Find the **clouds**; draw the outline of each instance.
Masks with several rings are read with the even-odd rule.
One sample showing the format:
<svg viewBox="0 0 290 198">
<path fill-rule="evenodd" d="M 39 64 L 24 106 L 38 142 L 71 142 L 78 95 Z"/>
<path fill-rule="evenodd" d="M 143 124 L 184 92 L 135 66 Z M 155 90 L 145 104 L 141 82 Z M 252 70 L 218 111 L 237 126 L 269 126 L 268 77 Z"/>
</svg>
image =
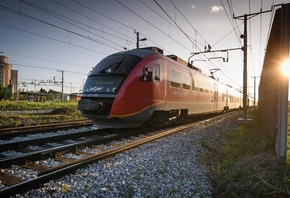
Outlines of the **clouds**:
<svg viewBox="0 0 290 198">
<path fill-rule="evenodd" d="M 194 11 L 195 7 L 195 6 L 192 4 L 191 6 Z"/>
<path fill-rule="evenodd" d="M 215 6 L 211 6 L 210 11 L 210 13 L 219 13 L 219 12 L 224 10 L 224 8 L 223 7 L 218 5 L 213 5 Z M 194 4 L 191 4 L 192 11 L 193 10 L 197 9 L 196 8 Z"/>
<path fill-rule="evenodd" d="M 224 10 L 225 9 L 221 6 L 215 5 L 211 7 L 211 11 L 209 12 L 213 13 L 217 13 Z"/>
</svg>

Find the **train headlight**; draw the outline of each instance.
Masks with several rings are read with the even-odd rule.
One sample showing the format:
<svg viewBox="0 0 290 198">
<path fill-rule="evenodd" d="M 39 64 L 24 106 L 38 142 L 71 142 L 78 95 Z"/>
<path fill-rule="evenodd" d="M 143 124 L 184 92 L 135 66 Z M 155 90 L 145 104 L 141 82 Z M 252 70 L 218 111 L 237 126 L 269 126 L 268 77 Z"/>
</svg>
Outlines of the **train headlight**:
<svg viewBox="0 0 290 198">
<path fill-rule="evenodd" d="M 116 92 L 116 88 L 114 87 L 107 87 L 105 88 L 106 92 Z"/>
</svg>

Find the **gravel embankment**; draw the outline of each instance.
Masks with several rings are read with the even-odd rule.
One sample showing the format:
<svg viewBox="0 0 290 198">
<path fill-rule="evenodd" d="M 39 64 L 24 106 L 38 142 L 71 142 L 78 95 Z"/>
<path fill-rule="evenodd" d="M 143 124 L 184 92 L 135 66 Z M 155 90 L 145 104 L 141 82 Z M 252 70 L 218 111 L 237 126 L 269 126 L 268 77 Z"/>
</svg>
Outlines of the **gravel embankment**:
<svg viewBox="0 0 290 198">
<path fill-rule="evenodd" d="M 208 151 L 202 147 L 202 141 L 218 138 L 217 132 L 220 133 L 227 130 L 227 127 L 236 121 L 238 117 L 236 114 L 225 118 L 219 119 L 201 124 L 199 126 L 184 130 L 178 133 L 153 142 L 120 154 L 112 158 L 98 162 L 82 169 L 79 169 L 75 174 L 71 174 L 57 180 L 48 182 L 41 188 L 32 190 L 21 195 L 16 195 L 16 197 L 137 197 L 212 197 L 212 188 L 210 182 L 208 167 L 202 163 L 202 157 Z"/>
</svg>

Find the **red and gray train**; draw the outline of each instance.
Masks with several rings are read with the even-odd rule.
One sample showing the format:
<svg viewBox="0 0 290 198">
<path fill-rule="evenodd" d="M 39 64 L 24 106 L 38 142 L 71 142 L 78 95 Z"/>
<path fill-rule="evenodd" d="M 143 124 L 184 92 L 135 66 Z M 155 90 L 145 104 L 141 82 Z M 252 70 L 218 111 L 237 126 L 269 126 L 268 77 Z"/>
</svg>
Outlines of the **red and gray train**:
<svg viewBox="0 0 290 198">
<path fill-rule="evenodd" d="M 108 56 L 98 63 L 89 74 L 84 85 L 78 107 L 84 116 L 92 120 L 93 124 L 100 127 L 120 128 L 139 127 L 143 125 L 157 125 L 162 124 L 192 115 L 219 112 L 241 107 L 242 101 L 242 94 L 230 87 L 221 83 L 213 78 L 202 74 L 200 70 L 173 55 L 165 56 L 162 50 L 154 47 L 137 49 L 116 53 Z"/>
</svg>

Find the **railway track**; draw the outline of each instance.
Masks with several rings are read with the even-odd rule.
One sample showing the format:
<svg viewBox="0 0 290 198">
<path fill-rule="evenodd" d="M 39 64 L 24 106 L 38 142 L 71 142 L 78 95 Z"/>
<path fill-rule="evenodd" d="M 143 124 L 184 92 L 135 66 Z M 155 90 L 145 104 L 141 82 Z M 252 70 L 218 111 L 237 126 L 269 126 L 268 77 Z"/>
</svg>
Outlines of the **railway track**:
<svg viewBox="0 0 290 198">
<path fill-rule="evenodd" d="M 69 174 L 77 169 L 106 158 L 116 155 L 116 154 L 124 151 L 163 137 L 179 131 L 208 121 L 211 119 L 217 119 L 216 117 L 204 119 L 193 123 L 185 123 L 172 126 L 163 127 L 158 130 L 157 128 L 153 134 L 151 129 L 139 129 L 127 131 L 126 130 L 117 132 L 110 135 L 107 130 L 92 130 L 87 132 L 87 139 L 82 139 L 77 140 L 81 135 L 75 139 L 72 143 L 60 143 L 56 146 L 22 154 L 18 156 L 0 158 L 1 169 L 0 180 L 6 187 L 0 190 L 0 196 L 4 197 L 10 196 L 27 191 L 30 189 L 38 187 L 52 179 L 56 179 L 62 176 Z M 31 169 L 35 171 L 35 177 L 31 178 L 25 180 L 5 173 L 5 169 L 9 169 L 10 166 L 14 166 L 16 165 L 25 169 Z M 53 156 L 53 160 L 61 162 L 58 166 L 53 166 L 51 167 L 43 165 L 39 162 L 43 159 L 47 159 Z M 3 146 L 0 151 L 4 150 L 5 146 Z M 17 147 L 21 150 L 23 146 Z M 97 133 L 99 135 L 91 135 Z M 137 138 L 136 134 L 140 134 Z M 74 158 L 69 157 L 74 155 Z M 64 138 L 60 141 L 63 142 Z"/>
<path fill-rule="evenodd" d="M 0 139 L 10 139 L 14 137 L 14 136 L 18 136 L 22 135 L 31 134 L 42 132 L 47 129 L 48 131 L 48 129 L 51 131 L 63 130 L 68 129 L 74 127 L 79 127 L 92 126 L 92 122 L 88 119 L 82 119 L 80 120 L 76 120 L 60 122 L 40 123 L 36 125 L 31 125 L 27 126 L 17 127 L 1 128 L 0 131 Z"/>
</svg>

